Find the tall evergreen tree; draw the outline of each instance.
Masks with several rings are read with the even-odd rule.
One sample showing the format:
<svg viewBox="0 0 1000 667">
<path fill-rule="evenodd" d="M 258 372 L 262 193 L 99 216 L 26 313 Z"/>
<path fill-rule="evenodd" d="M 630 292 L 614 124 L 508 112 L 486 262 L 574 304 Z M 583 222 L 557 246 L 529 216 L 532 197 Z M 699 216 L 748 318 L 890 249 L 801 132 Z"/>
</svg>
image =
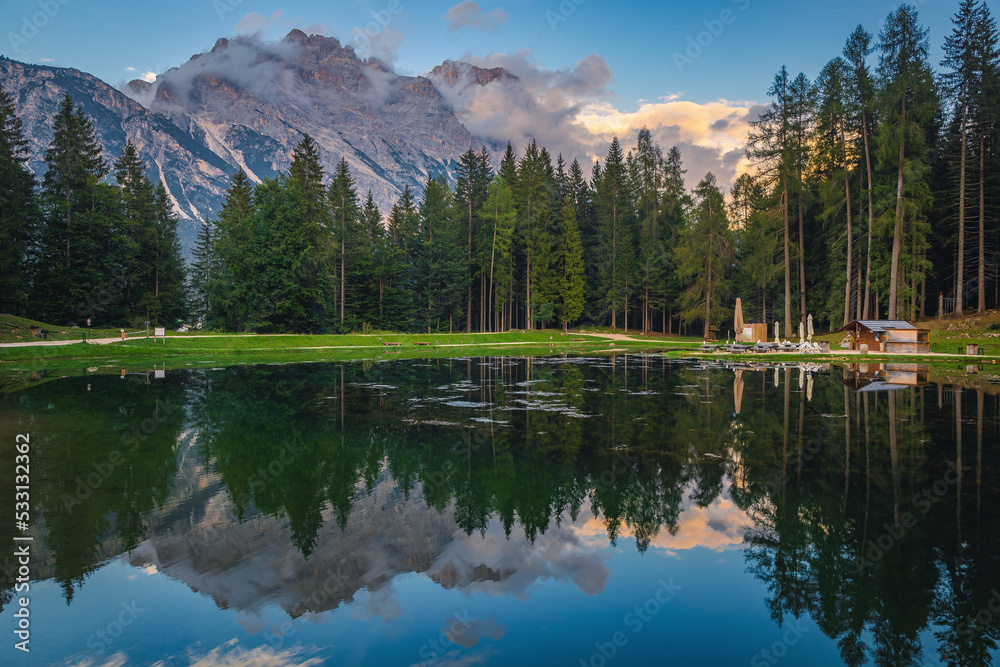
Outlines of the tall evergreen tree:
<svg viewBox="0 0 1000 667">
<path fill-rule="evenodd" d="M 224 205 L 220 211 L 216 225 L 217 231 L 212 246 L 214 258 L 207 291 L 209 297 L 215 305 L 212 314 L 212 328 L 220 327 L 232 331 L 245 331 L 251 318 L 251 312 L 255 307 L 255 293 L 251 291 L 256 259 L 253 255 L 254 225 L 256 210 L 253 187 L 247 175 L 241 168 L 231 178 Z"/>
<path fill-rule="evenodd" d="M 214 251 L 215 226 L 213 222 L 207 221 L 200 225 L 192 253 L 193 260 L 189 276 L 190 286 L 190 310 L 193 317 L 201 322 L 204 327 L 212 317 L 212 304 L 209 286 L 215 258 Z"/>
<path fill-rule="evenodd" d="M 704 325 L 704 339 L 710 339 L 712 327 L 721 324 L 732 311 L 725 304 L 730 282 L 733 251 L 731 232 L 723 195 L 719 189 L 714 175 L 710 173 L 696 187 L 694 193 L 696 200 L 687 227 L 683 230 L 678 252 L 678 270 L 682 281 L 686 288 L 682 298 L 683 311 L 682 318 L 688 322 L 702 321 Z"/>
<path fill-rule="evenodd" d="M 889 295 L 887 308 L 889 320 L 897 318 L 900 286 L 903 280 L 900 267 L 905 241 L 905 221 L 908 216 L 914 220 L 923 213 L 922 208 L 926 205 L 924 176 L 927 169 L 923 153 L 926 143 L 926 124 L 933 119 L 937 106 L 933 77 L 927 60 L 928 48 L 927 30 L 920 26 L 915 8 L 904 3 L 889 15 L 879 37 L 879 54 L 880 104 L 883 120 L 879 134 L 880 163 L 896 172 L 895 212 L 892 229 L 892 247 L 888 285 Z M 961 313 L 961 287 L 957 285 L 957 309 Z"/>
<path fill-rule="evenodd" d="M 843 56 L 849 67 L 849 85 L 851 96 L 850 112 L 853 118 L 852 124 L 858 128 L 864 161 L 862 166 L 866 177 L 865 188 L 867 199 L 867 219 L 866 234 L 867 244 L 863 291 L 858 300 L 857 319 L 871 317 L 872 233 L 875 213 L 874 196 L 875 192 L 872 153 L 873 115 L 874 87 L 867 63 L 867 58 L 873 51 L 871 44 L 871 36 L 860 24 L 849 37 L 843 50 Z M 861 291 L 861 280 L 858 284 Z"/>
<path fill-rule="evenodd" d="M 557 260 L 560 280 L 557 315 L 564 329 L 581 316 L 584 310 L 585 281 L 584 276 L 583 249 L 577 223 L 578 214 L 573 199 L 566 195 L 561 211 L 561 225 Z"/>
<path fill-rule="evenodd" d="M 513 308 L 514 286 L 514 264 L 512 252 L 512 245 L 517 216 L 513 195 L 504 178 L 498 174 L 489 185 L 487 198 L 482 207 L 480 216 L 491 230 L 491 237 L 489 253 L 489 310 L 492 318 L 498 322 L 490 330 L 505 330 L 512 327 L 511 319 Z"/>
<path fill-rule="evenodd" d="M 348 288 L 346 281 L 348 257 L 355 241 L 358 237 L 359 217 L 360 212 L 355 187 L 355 183 L 345 158 L 341 157 L 328 191 L 328 199 L 333 222 L 335 259 L 339 262 L 339 270 L 334 272 L 334 276 L 339 275 L 339 284 L 336 288 L 335 294 L 339 295 L 339 326 L 342 333 L 346 327 L 345 316 L 346 293 Z"/>
<path fill-rule="evenodd" d="M 19 315 L 25 312 L 30 273 L 29 263 L 32 239 L 37 230 L 38 214 L 34 176 L 26 167 L 29 154 L 28 143 L 23 135 L 21 120 L 16 113 L 11 98 L 0 89 L 0 312 Z"/>
<path fill-rule="evenodd" d="M 632 207 L 625 161 L 619 141 L 615 136 L 610 145 L 596 191 L 597 215 L 602 241 L 601 282 L 605 297 L 605 312 L 609 312 L 612 328 L 617 328 L 619 310 L 627 310 L 628 288 L 633 282 L 629 273 L 632 266 Z"/>
<path fill-rule="evenodd" d="M 117 256 L 117 217 L 120 202 L 118 192 L 101 182 L 108 172 L 91 120 L 81 109 L 75 109 L 68 93 L 63 99 L 53 123 L 54 137 L 44 155 L 47 167 L 42 188 L 43 223 L 38 236 L 37 270 L 35 274 L 32 301 L 39 305 L 33 310 L 37 316 L 61 323 L 79 321 L 85 317 L 118 318 L 121 314 L 118 302 L 120 289 L 114 283 L 120 272 L 120 262 Z"/>
<path fill-rule="evenodd" d="M 790 268 L 791 254 L 789 215 L 790 180 L 793 176 L 792 124 L 793 114 L 793 102 L 787 68 L 782 66 L 767 93 L 773 100 L 757 121 L 751 122 L 751 132 L 748 137 L 747 156 L 758 168 L 760 174 L 774 190 L 783 221 L 784 307 L 785 331 L 791 330 L 792 315 L 791 272 Z"/>
<path fill-rule="evenodd" d="M 462 276 L 464 272 L 464 248 L 460 241 L 460 227 L 453 214 L 452 194 L 443 176 L 429 179 L 419 211 L 419 228 L 416 241 L 414 269 L 416 274 L 415 289 L 415 326 L 421 330 L 432 331 L 453 331 L 456 321 L 462 315 L 462 301 L 465 291 Z"/>
</svg>

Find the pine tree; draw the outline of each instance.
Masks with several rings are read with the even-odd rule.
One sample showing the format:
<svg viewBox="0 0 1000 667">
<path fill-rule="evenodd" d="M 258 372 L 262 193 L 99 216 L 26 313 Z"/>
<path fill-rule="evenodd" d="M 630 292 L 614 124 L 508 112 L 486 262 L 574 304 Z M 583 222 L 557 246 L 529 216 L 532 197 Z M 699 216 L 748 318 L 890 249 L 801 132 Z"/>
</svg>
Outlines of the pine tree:
<svg viewBox="0 0 1000 667">
<path fill-rule="evenodd" d="M 38 214 L 34 176 L 26 167 L 29 151 L 28 142 L 24 139 L 21 121 L 16 113 L 11 98 L 0 89 L 0 250 L 0 312 L 19 315 L 25 313 L 29 278 L 29 264 L 32 239 L 37 230 Z"/>
<path fill-rule="evenodd" d="M 798 246 L 800 319 L 804 321 L 807 311 L 806 258 L 807 250 L 804 220 L 808 194 L 808 188 L 805 177 L 812 158 L 810 141 L 815 117 L 815 89 L 803 73 L 799 73 L 791 82 L 788 89 L 791 104 L 789 133 L 791 140 L 791 158 L 795 180 L 794 192 L 797 200 L 798 236 Z"/>
<path fill-rule="evenodd" d="M 565 196 L 561 212 L 561 231 L 559 242 L 558 266 L 560 273 L 558 316 L 564 330 L 581 316 L 584 310 L 585 281 L 584 276 L 583 250 L 577 222 L 578 213 L 572 197 Z"/>
<path fill-rule="evenodd" d="M 192 316 L 206 326 L 212 316 L 212 303 L 209 291 L 209 286 L 215 258 L 214 251 L 215 225 L 210 221 L 206 221 L 200 226 L 192 253 L 193 261 L 190 273 L 191 297 L 190 303 Z"/>
<path fill-rule="evenodd" d="M 353 268 L 350 281 L 357 287 L 359 297 L 356 304 L 354 320 L 362 324 L 376 324 L 381 327 L 380 309 L 383 285 L 378 271 L 377 256 L 380 250 L 384 232 L 381 222 L 381 213 L 376 204 L 370 188 L 360 213 L 360 238 L 358 239 Z M 379 293 L 379 300 L 375 301 L 371 296 Z"/>
<path fill-rule="evenodd" d="M 617 328 L 617 315 L 620 309 L 627 311 L 628 288 L 631 283 L 628 264 L 633 260 L 631 227 L 632 221 L 631 201 L 625 162 L 618 139 L 614 136 L 596 187 L 597 217 L 603 245 L 600 269 L 602 290 L 605 295 L 605 310 L 611 314 L 611 328 Z"/>
<path fill-rule="evenodd" d="M 86 195 L 107 173 L 107 167 L 101 155 L 101 147 L 97 140 L 91 119 L 83 113 L 82 109 L 74 109 L 71 97 L 67 92 L 53 122 L 53 139 L 45 153 L 45 159 L 48 168 L 44 177 L 43 188 L 50 199 L 56 215 L 65 221 L 64 235 L 66 244 L 65 265 L 70 268 L 72 259 L 73 215 L 86 204 Z"/>
<path fill-rule="evenodd" d="M 641 281 L 642 331 L 652 330 L 652 307 L 660 304 L 657 287 L 665 282 L 666 262 L 665 234 L 661 196 L 664 186 L 665 168 L 661 149 L 653 140 L 650 130 L 644 127 L 639 131 L 635 156 L 636 176 L 636 204 L 639 228 L 639 248 Z"/>
<path fill-rule="evenodd" d="M 977 70 L 980 74 L 980 81 L 972 96 L 974 127 L 979 140 L 978 201 L 979 232 L 978 247 L 978 278 L 979 290 L 978 309 L 981 313 L 986 308 L 986 235 L 987 187 L 992 179 L 994 189 L 990 198 L 995 203 L 1000 197 L 1000 189 L 996 178 L 1000 168 L 1000 111 L 996 102 L 1000 97 L 1000 35 L 988 5 L 984 0 L 979 7 L 974 34 L 976 49 Z M 998 263 L 998 252 L 994 246 L 992 263 L 995 267 Z M 1000 307 L 1000 303 L 994 303 L 994 307 Z"/>
<path fill-rule="evenodd" d="M 843 307 L 843 325 L 847 325 L 851 318 L 852 281 L 854 274 L 853 258 L 854 254 L 850 162 L 851 164 L 850 148 L 847 138 L 848 129 L 847 94 L 848 65 L 842 58 L 838 57 L 829 62 L 823 69 L 817 81 L 819 96 L 816 130 L 817 171 L 824 177 L 829 185 L 823 189 L 824 201 L 824 217 L 830 221 L 842 210 L 846 220 L 845 281 Z"/>
<path fill-rule="evenodd" d="M 958 217 L 958 249 L 956 271 L 956 312 L 961 315 L 964 302 L 966 240 L 965 236 L 967 199 L 966 192 L 969 151 L 968 145 L 971 117 L 970 110 L 973 91 L 980 82 L 981 74 L 977 69 L 976 47 L 973 34 L 976 26 L 977 0 L 961 0 L 958 12 L 952 19 L 953 32 L 945 38 L 943 48 L 945 56 L 940 65 L 949 69 L 941 77 L 943 92 L 953 104 L 959 124 L 959 134 Z"/>
<path fill-rule="evenodd" d="M 927 61 L 928 47 L 927 30 L 919 25 L 916 11 L 912 6 L 904 4 L 890 14 L 879 37 L 879 52 L 880 106 L 883 119 L 879 134 L 879 150 L 881 164 L 896 171 L 896 202 L 892 236 L 892 247 L 889 282 L 888 317 L 894 320 L 897 316 L 900 286 L 903 282 L 900 266 L 905 240 L 905 220 L 908 215 L 914 219 L 922 213 L 925 184 L 921 181 L 927 168 L 922 155 L 926 140 L 925 125 L 931 121 L 937 107 L 933 78 Z M 961 285 L 956 285 L 956 310 L 961 313 Z"/>
<path fill-rule="evenodd" d="M 116 217 L 120 206 L 117 190 L 101 182 L 108 170 L 96 138 L 92 122 L 80 109 L 75 109 L 67 93 L 53 122 L 54 137 L 45 153 L 47 167 L 42 188 L 43 223 L 38 234 L 37 269 L 34 280 L 32 302 L 37 305 L 32 309 L 36 316 L 59 322 L 77 322 L 85 318 L 120 318 L 120 286 L 113 284 L 120 273 Z"/>
<path fill-rule="evenodd" d="M 299 326 L 312 331 L 329 331 L 333 324 L 332 310 L 336 302 L 331 303 L 328 295 L 337 293 L 334 282 L 336 272 L 334 262 L 335 249 L 331 211 L 324 182 L 324 173 L 320 160 L 318 148 L 310 136 L 306 133 L 294 149 L 286 185 L 293 216 L 298 219 L 303 241 L 303 255 L 296 259 L 299 273 L 295 277 L 302 289 L 314 296 L 303 306 L 306 312 L 305 321 Z"/>
<path fill-rule="evenodd" d="M 696 201 L 687 226 L 683 231 L 677 254 L 679 275 L 686 288 L 681 300 L 684 310 L 681 315 L 686 322 L 704 321 L 704 339 L 710 339 L 712 326 L 721 324 L 731 312 L 724 304 L 728 293 L 733 253 L 733 247 L 729 222 L 722 193 L 718 188 L 715 176 L 709 172 L 694 190 Z"/>
<path fill-rule="evenodd" d="M 254 221 L 256 210 L 253 187 L 245 172 L 240 168 L 232 177 L 224 205 L 219 214 L 212 246 L 214 259 L 207 289 L 208 297 L 214 304 L 211 328 L 219 327 L 232 331 L 245 331 L 256 304 L 251 289 L 255 268 L 255 259 L 253 255 Z"/>
<path fill-rule="evenodd" d="M 341 157 L 328 191 L 328 199 L 333 222 L 335 253 L 335 257 L 339 264 L 339 286 L 334 294 L 339 294 L 339 325 L 342 333 L 345 329 L 345 306 L 348 287 L 346 280 L 349 251 L 358 235 L 359 219 L 360 212 L 355 187 L 355 183 L 345 158 Z"/>
<path fill-rule="evenodd" d="M 498 324 L 490 330 L 505 330 L 511 328 L 510 317 L 513 308 L 514 266 L 511 248 L 517 217 L 513 194 L 502 176 L 498 175 L 489 184 L 487 199 L 482 206 L 480 217 L 491 230 L 491 236 L 489 256 L 489 308 L 491 318 L 498 318 Z"/>
<path fill-rule="evenodd" d="M 775 190 L 783 225 L 784 299 L 785 331 L 791 330 L 792 314 L 791 277 L 790 265 L 791 253 L 789 215 L 790 180 L 793 176 L 792 127 L 793 105 L 787 68 L 782 66 L 767 93 L 773 100 L 757 121 L 751 122 L 751 132 L 748 137 L 747 156 L 758 168 L 760 174 L 767 184 Z"/>
<path fill-rule="evenodd" d="M 663 333 L 672 333 L 673 306 L 681 291 L 677 275 L 674 251 L 679 241 L 681 231 L 685 225 L 685 220 L 692 203 L 684 185 L 684 175 L 687 171 L 683 169 L 680 151 L 675 146 L 669 150 L 664 165 L 662 208 L 663 206 L 664 262 L 666 275 L 662 284 L 662 294 L 664 326 Z"/>
<path fill-rule="evenodd" d="M 123 288 L 123 302 L 124 316 L 146 319 L 143 304 L 148 304 L 149 300 L 147 292 L 155 289 L 156 229 L 156 214 L 153 188 L 145 174 L 145 168 L 138 156 L 134 145 L 128 140 L 121 155 L 113 165 L 122 205 L 117 224 L 118 252 Z"/>
<path fill-rule="evenodd" d="M 179 239 L 177 232 L 177 220 L 172 208 L 170 198 L 163 184 L 159 182 L 154 191 L 153 205 L 154 217 L 151 282 L 146 289 L 145 302 L 150 321 L 156 324 L 175 326 L 182 321 L 187 310 L 184 288 L 184 267 Z"/>
<path fill-rule="evenodd" d="M 875 192 L 872 155 L 873 111 L 874 89 L 866 58 L 874 51 L 871 45 L 871 36 L 860 24 L 848 38 L 843 50 L 843 56 L 849 67 L 849 85 L 851 96 L 851 105 L 852 125 L 857 128 L 860 136 L 864 159 L 863 167 L 866 176 L 867 212 L 867 226 L 866 230 L 867 244 L 863 293 L 859 295 L 856 319 L 871 318 L 872 233 L 874 228 L 875 212 L 874 196 Z M 860 292 L 862 283 L 859 278 L 858 283 Z"/>
<path fill-rule="evenodd" d="M 453 331 L 456 320 L 461 314 L 461 304 L 465 291 L 461 277 L 464 269 L 464 249 L 459 240 L 459 224 L 453 214 L 452 194 L 443 176 L 429 180 L 419 210 L 419 230 L 417 234 L 414 265 L 416 274 L 415 295 L 415 325 L 419 330 L 434 331 Z"/>
</svg>

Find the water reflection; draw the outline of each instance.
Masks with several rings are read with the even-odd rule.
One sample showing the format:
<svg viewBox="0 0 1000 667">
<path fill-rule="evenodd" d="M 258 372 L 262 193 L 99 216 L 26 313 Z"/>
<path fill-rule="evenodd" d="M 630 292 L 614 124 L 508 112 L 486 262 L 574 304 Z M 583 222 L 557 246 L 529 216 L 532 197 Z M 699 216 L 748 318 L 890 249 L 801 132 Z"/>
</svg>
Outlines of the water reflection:
<svg viewBox="0 0 1000 667">
<path fill-rule="evenodd" d="M 389 585 L 405 573 L 419 573 L 444 588 L 521 598 L 540 581 L 564 581 L 589 597 L 603 594 L 609 582 L 608 543 L 666 555 L 690 549 L 741 550 L 748 572 L 767 589 L 763 603 L 775 625 L 808 616 L 836 643 L 843 664 L 904 665 L 932 656 L 948 665 L 990 665 L 1000 627 L 995 591 L 1000 583 L 997 454 L 1000 403 L 995 385 L 930 384 L 927 369 L 873 365 L 846 366 L 682 365 L 652 355 L 609 359 L 472 359 L 332 365 L 266 366 L 172 373 L 158 382 L 93 376 L 45 383 L 2 397 L 4 443 L 30 427 L 40 523 L 35 578 L 58 581 L 67 604 L 107 558 L 126 552 L 131 563 L 183 582 L 223 607 L 254 615 L 277 605 L 292 617 L 323 613 L 363 599 L 371 614 L 388 619 L 399 613 Z M 484 619 L 471 636 L 501 641 L 506 631 L 502 621 Z M 7 606 L 13 593 L 8 577 L 1 602 Z"/>
</svg>

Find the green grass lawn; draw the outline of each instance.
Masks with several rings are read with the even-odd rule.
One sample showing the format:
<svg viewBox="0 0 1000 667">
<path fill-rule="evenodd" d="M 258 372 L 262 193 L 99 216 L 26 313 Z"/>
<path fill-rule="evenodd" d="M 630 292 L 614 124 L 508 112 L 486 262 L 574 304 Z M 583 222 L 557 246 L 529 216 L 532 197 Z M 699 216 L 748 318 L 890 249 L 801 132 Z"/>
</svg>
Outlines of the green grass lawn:
<svg viewBox="0 0 1000 667">
<path fill-rule="evenodd" d="M 575 332 L 563 335 L 561 329 L 487 334 L 418 334 L 274 335 L 177 335 L 168 337 L 166 341 L 141 338 L 106 345 L 86 344 L 0 348 L 0 362 L 4 367 L 25 369 L 60 368 L 163 362 L 169 359 L 172 365 L 189 365 L 205 363 L 279 363 L 306 361 L 449 357 L 473 355 L 537 355 L 606 350 L 657 349 L 669 348 L 673 340 L 650 336 L 638 341 L 618 341 L 581 335 Z"/>
</svg>

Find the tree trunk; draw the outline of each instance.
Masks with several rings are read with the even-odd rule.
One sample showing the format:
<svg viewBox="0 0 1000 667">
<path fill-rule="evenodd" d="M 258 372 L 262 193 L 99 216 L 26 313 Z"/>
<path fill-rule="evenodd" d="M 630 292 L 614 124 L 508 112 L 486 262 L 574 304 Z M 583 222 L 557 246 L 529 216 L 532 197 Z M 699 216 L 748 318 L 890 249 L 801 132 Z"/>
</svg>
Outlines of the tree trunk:
<svg viewBox="0 0 1000 667">
<path fill-rule="evenodd" d="M 869 144 L 869 135 L 867 127 L 867 116 L 863 94 L 861 98 L 862 106 L 862 123 L 865 155 L 866 159 L 866 170 L 868 189 L 868 226 L 867 253 L 864 290 L 864 299 L 861 319 L 870 317 L 871 311 L 871 279 L 872 233 L 874 222 L 873 187 L 873 180 L 871 156 Z"/>
<path fill-rule="evenodd" d="M 785 309 L 785 332 L 791 331 L 791 289 L 790 266 L 789 213 L 788 191 L 787 176 L 783 174 L 783 196 L 784 238 L 784 262 L 785 284 L 785 297 L 784 301 Z"/>
<path fill-rule="evenodd" d="M 957 315 L 962 315 L 964 303 L 964 270 L 965 248 L 965 197 L 967 142 L 967 104 L 965 100 L 965 92 L 963 89 L 963 106 L 961 132 L 960 169 L 958 226 L 958 250 L 956 274 L 956 302 L 955 311 Z"/>
<path fill-rule="evenodd" d="M 985 138 L 981 135 L 980 143 L 979 198 L 979 212 L 978 267 L 978 299 L 977 310 L 980 314 L 986 310 L 985 246 L 985 199 L 984 192 L 985 180 L 984 176 L 985 168 Z"/>
<path fill-rule="evenodd" d="M 853 256 L 853 245 L 852 214 L 850 190 L 850 173 L 847 162 L 847 148 L 843 125 L 841 125 L 841 141 L 845 153 L 844 157 L 845 179 L 845 188 L 847 219 L 847 258 L 844 315 L 843 323 L 845 327 L 850 321 L 851 292 L 853 273 L 853 268 L 852 264 Z"/>
<path fill-rule="evenodd" d="M 470 173 L 469 186 L 469 214 L 468 237 L 467 266 L 467 271 L 471 272 L 472 268 L 472 256 L 471 252 L 472 248 L 472 181 Z M 473 315 L 472 308 L 472 277 L 467 275 L 468 290 L 467 295 L 467 333 L 472 333 L 472 319 Z"/>
<path fill-rule="evenodd" d="M 897 198 L 891 262 L 889 303 L 888 308 L 888 319 L 893 320 L 897 318 L 897 304 L 899 269 L 902 239 L 903 211 L 902 205 L 904 181 L 904 170 L 905 138 L 901 136 L 900 141 L 898 160 Z M 902 107 L 902 126 L 905 127 L 906 119 L 906 105 L 904 96 Z"/>
</svg>

